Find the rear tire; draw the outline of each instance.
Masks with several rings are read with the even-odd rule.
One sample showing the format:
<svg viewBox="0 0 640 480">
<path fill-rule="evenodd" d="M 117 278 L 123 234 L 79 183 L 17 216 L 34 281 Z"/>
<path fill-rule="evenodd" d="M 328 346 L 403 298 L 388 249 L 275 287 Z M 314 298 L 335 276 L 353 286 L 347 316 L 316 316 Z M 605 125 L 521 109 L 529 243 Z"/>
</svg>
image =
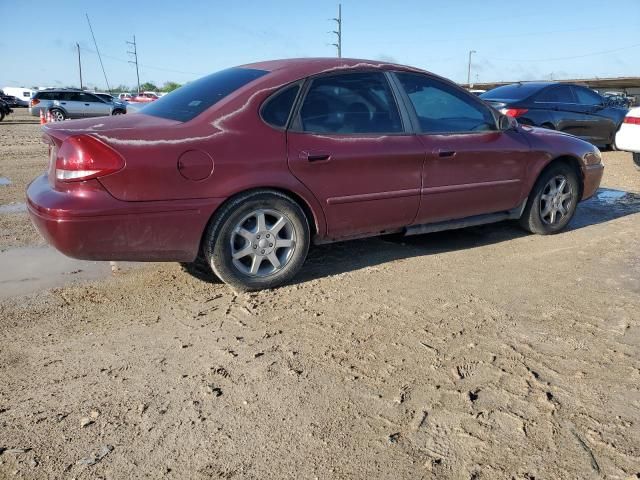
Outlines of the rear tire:
<svg viewBox="0 0 640 480">
<path fill-rule="evenodd" d="M 635 152 L 631 155 L 633 155 L 633 160 L 636 166 L 636 168 L 640 169 L 640 153 L 636 152 Z"/>
<path fill-rule="evenodd" d="M 66 116 L 65 114 L 62 110 L 55 108 L 50 110 L 49 111 L 53 117 L 53 121 L 57 122 L 66 120 Z"/>
<path fill-rule="evenodd" d="M 520 225 L 529 232 L 544 235 L 555 234 L 563 230 L 574 215 L 580 194 L 580 185 L 577 173 L 571 166 L 565 163 L 554 163 L 545 169 L 536 182 L 531 192 L 524 211 L 519 221 Z"/>
<path fill-rule="evenodd" d="M 298 273 L 306 258 L 310 242 L 310 228 L 303 210 L 292 198 L 280 192 L 269 190 L 257 190 L 242 194 L 224 205 L 214 217 L 207 231 L 203 247 L 206 258 L 216 276 L 236 290 L 247 291 L 273 288 L 288 282 Z"/>
</svg>

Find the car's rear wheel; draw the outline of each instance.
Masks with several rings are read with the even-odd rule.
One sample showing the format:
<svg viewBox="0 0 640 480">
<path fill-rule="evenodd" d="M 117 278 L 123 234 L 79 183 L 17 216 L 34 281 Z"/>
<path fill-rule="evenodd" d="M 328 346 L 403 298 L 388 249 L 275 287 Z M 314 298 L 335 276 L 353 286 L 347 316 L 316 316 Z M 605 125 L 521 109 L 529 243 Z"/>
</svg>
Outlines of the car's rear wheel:
<svg viewBox="0 0 640 480">
<path fill-rule="evenodd" d="M 633 160 L 636 166 L 636 168 L 640 169 L 640 153 L 635 152 L 631 155 L 633 155 Z"/>
<path fill-rule="evenodd" d="M 5 113 L 2 111 L 0 111 L 0 122 L 3 121 L 4 117 L 5 117 Z"/>
<path fill-rule="evenodd" d="M 564 229 L 574 215 L 580 194 L 580 186 L 578 177 L 574 169 L 566 163 L 555 163 L 545 169 L 536 182 L 532 190 L 520 221 L 521 226 L 530 232 L 544 235 L 557 233 Z"/>
<path fill-rule="evenodd" d="M 65 113 L 62 110 L 58 109 L 51 109 L 50 111 L 53 121 L 57 122 L 62 121 L 66 119 Z"/>
<path fill-rule="evenodd" d="M 210 224 L 205 239 L 204 249 L 205 255 L 215 274 L 224 282 L 239 290 L 256 290 L 272 288 L 290 281 L 301 268 L 305 260 L 310 242 L 310 230 L 304 211 L 292 198 L 280 192 L 268 190 L 258 190 L 238 196 L 222 207 Z"/>
</svg>

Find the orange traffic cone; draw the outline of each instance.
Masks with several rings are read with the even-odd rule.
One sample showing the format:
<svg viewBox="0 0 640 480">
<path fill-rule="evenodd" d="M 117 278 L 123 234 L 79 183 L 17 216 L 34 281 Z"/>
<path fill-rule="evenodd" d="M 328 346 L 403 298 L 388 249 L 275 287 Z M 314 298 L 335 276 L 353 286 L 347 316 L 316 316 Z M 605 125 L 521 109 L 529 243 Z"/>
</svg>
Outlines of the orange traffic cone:
<svg viewBox="0 0 640 480">
<path fill-rule="evenodd" d="M 40 109 L 40 125 L 42 125 L 46 123 L 45 117 L 43 113 L 42 109 Z"/>
<path fill-rule="evenodd" d="M 53 119 L 50 111 L 47 112 L 47 117 L 46 122 L 49 123 L 53 121 Z"/>
</svg>

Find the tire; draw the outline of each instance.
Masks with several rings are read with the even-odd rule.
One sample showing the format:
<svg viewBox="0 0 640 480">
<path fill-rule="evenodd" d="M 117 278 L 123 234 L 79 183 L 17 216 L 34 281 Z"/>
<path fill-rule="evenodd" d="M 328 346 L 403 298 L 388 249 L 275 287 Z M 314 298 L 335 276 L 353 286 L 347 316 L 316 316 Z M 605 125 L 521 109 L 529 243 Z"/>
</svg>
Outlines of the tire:
<svg viewBox="0 0 640 480">
<path fill-rule="evenodd" d="M 293 199 L 282 193 L 270 190 L 257 190 L 242 194 L 225 204 L 214 216 L 207 230 L 203 247 L 206 259 L 217 277 L 235 289 L 242 291 L 249 291 L 273 288 L 288 282 L 298 273 L 306 258 L 310 242 L 310 228 L 304 211 Z"/>
<path fill-rule="evenodd" d="M 636 166 L 636 168 L 640 169 L 640 153 L 636 152 L 634 152 L 633 154 L 632 152 L 633 158 L 633 160 Z"/>
<path fill-rule="evenodd" d="M 4 120 L 5 114 L 3 111 L 0 111 L 0 122 Z"/>
<path fill-rule="evenodd" d="M 537 180 L 531 192 L 523 213 L 519 221 L 520 225 L 529 232 L 542 235 L 555 234 L 563 230 L 574 215 L 580 194 L 580 185 L 577 173 L 571 166 L 565 163 L 559 162 L 550 165 L 543 171 Z"/>
<path fill-rule="evenodd" d="M 49 110 L 54 120 L 54 122 L 64 121 L 66 118 L 65 112 L 59 109 L 55 108 Z"/>
<path fill-rule="evenodd" d="M 120 115 L 125 114 L 125 111 L 121 110 L 117 109 L 119 110 L 114 110 L 112 113 L 112 115 Z"/>
</svg>

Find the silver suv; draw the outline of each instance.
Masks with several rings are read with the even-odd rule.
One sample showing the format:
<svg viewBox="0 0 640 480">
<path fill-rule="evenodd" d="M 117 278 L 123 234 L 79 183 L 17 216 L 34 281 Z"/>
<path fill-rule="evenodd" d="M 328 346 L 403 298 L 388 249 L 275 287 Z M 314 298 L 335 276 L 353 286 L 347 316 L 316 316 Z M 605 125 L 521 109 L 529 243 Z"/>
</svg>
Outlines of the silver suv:
<svg viewBox="0 0 640 480">
<path fill-rule="evenodd" d="M 49 89 L 39 91 L 30 99 L 29 112 L 34 116 L 39 116 L 41 111 L 45 114 L 49 111 L 55 120 L 59 121 L 67 119 L 71 119 L 104 116 L 122 114 L 126 113 L 126 106 L 120 102 L 112 101 L 101 98 L 95 94 L 79 90 L 65 89 Z"/>
</svg>

